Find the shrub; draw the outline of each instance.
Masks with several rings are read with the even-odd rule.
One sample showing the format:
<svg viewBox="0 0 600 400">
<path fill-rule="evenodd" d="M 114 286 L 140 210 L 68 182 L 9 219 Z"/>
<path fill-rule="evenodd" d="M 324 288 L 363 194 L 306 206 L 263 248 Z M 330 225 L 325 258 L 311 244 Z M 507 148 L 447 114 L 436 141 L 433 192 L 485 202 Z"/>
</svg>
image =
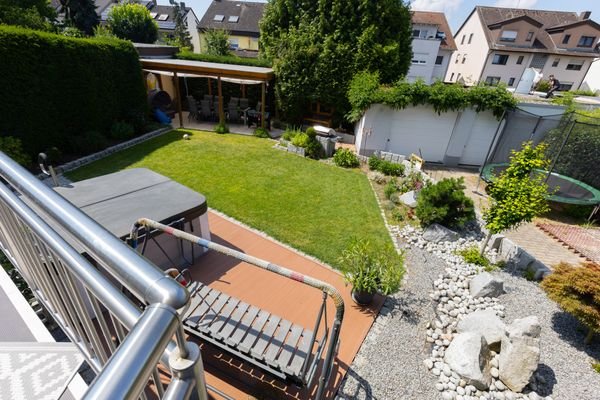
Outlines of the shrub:
<svg viewBox="0 0 600 400">
<path fill-rule="evenodd" d="M 447 227 L 463 227 L 466 222 L 475 219 L 475 215 L 473 201 L 466 196 L 464 192 L 464 179 L 447 178 L 442 180 L 435 184 L 427 185 L 422 189 L 417 199 L 416 214 L 423 226 L 427 226 L 434 223 L 437 223 Z"/>
<path fill-rule="evenodd" d="M 593 362 L 592 364 L 592 368 L 598 373 L 600 374 L 600 362 Z"/>
<path fill-rule="evenodd" d="M 307 134 L 303 132 L 298 133 L 292 137 L 291 142 L 294 146 L 305 148 L 308 146 L 308 143 L 310 139 Z"/>
<path fill-rule="evenodd" d="M 384 188 L 384 193 L 386 197 L 386 198 L 391 199 L 391 196 L 397 192 L 398 191 L 396 179 L 391 179 Z"/>
<path fill-rule="evenodd" d="M 289 129 L 289 128 L 283 133 L 282 138 L 283 139 L 287 141 L 292 141 L 294 137 L 298 135 L 301 131 L 294 129 Z"/>
<path fill-rule="evenodd" d="M 549 81 L 547 80 L 540 80 L 537 84 L 535 88 L 536 91 L 544 92 L 548 92 L 551 88 L 551 85 Z"/>
<path fill-rule="evenodd" d="M 369 179 L 379 184 L 385 184 L 388 180 L 390 178 L 381 173 L 377 171 L 373 171 L 375 172 L 370 172 L 368 175 L 368 179 Z"/>
<path fill-rule="evenodd" d="M 474 246 L 458 251 L 457 254 L 463 257 L 465 262 L 472 264 L 478 265 L 483 267 L 487 270 L 491 265 L 490 261 L 483 255 L 481 255 L 478 247 Z"/>
<path fill-rule="evenodd" d="M 369 241 L 365 240 L 353 240 L 348 247 L 343 252 L 338 260 L 340 269 L 344 275 L 345 281 L 353 285 L 353 290 L 363 292 L 372 293 L 379 291 L 387 295 L 396 292 L 400 286 L 404 272 L 403 263 L 404 259 L 402 254 L 398 255 L 393 248 L 389 247 L 381 249 L 375 248 L 371 246 Z"/>
<path fill-rule="evenodd" d="M 96 152 L 101 150 L 107 147 L 108 143 L 107 139 L 98 131 L 87 131 L 83 135 L 73 138 L 74 145 L 81 150 L 82 154 L 88 154 Z"/>
<path fill-rule="evenodd" d="M 342 148 L 337 150 L 334 155 L 333 160 L 335 164 L 341 167 L 346 168 L 357 168 L 360 164 L 358 157 L 350 149 L 346 149 Z"/>
<path fill-rule="evenodd" d="M 0 136 L 12 135 L 20 139 L 26 152 L 32 159 L 40 152 L 52 146 L 60 148 L 66 153 L 77 155 L 85 154 L 75 143 L 75 138 L 88 131 L 108 132 L 114 121 L 128 121 L 132 114 L 147 116 L 147 101 L 138 54 L 131 43 L 115 39 L 79 39 L 53 34 L 0 25 L 0 85 L 4 94 L 0 97 L 0 107 L 2 114 L 0 121 Z M 23 118 L 24 109 L 32 113 L 31 117 Z"/>
<path fill-rule="evenodd" d="M 395 204 L 402 204 L 401 195 L 400 193 L 396 192 L 392 194 L 391 193 L 390 200 Z"/>
<path fill-rule="evenodd" d="M 154 43 L 158 38 L 158 27 L 157 23 L 152 17 L 149 10 L 144 5 L 133 3 L 122 3 L 114 6 L 109 12 L 107 21 L 107 25 L 114 34 L 119 38 L 129 40 L 136 43 Z"/>
<path fill-rule="evenodd" d="M 120 121 L 116 121 L 112 126 L 110 132 L 110 137 L 113 139 L 122 141 L 123 140 L 127 140 L 131 138 L 135 135 L 135 131 L 133 125 L 126 122 Z"/>
<path fill-rule="evenodd" d="M 381 159 L 375 155 L 371 155 L 369 158 L 368 163 L 369 169 L 375 171 L 379 171 L 379 166 L 381 162 Z"/>
<path fill-rule="evenodd" d="M 214 131 L 219 134 L 224 134 L 229 133 L 229 130 L 228 125 L 227 125 L 223 123 L 220 123 L 215 126 Z"/>
<path fill-rule="evenodd" d="M 600 264 L 587 263 L 580 266 L 574 266 L 564 263 L 562 263 L 555 267 L 553 272 L 542 281 L 541 286 L 546 292 L 549 298 L 558 303 L 561 308 L 575 317 L 584 325 L 588 328 L 588 333 L 585 339 L 586 344 L 590 343 L 595 333 L 600 333 Z"/>
<path fill-rule="evenodd" d="M 22 143 L 20 139 L 9 136 L 5 137 L 0 137 L 0 150 L 16 162 L 23 166 L 29 166 L 31 163 L 31 157 L 28 156 L 23 149 Z"/>
<path fill-rule="evenodd" d="M 230 55 L 229 33 L 226 29 L 210 28 L 205 31 L 205 40 L 206 46 L 205 53 L 209 55 L 218 56 L 226 56 Z"/>
<path fill-rule="evenodd" d="M 227 64 L 238 65 L 245 65 L 250 66 L 265 67 L 269 68 L 272 67 L 272 63 L 267 60 L 259 58 L 243 58 L 238 56 L 232 55 L 221 56 L 201 53 L 195 53 L 187 51 L 176 53 L 176 58 L 180 59 L 210 62 Z M 275 121 L 273 121 L 273 126 L 277 128 Z"/>
<path fill-rule="evenodd" d="M 305 155 L 310 158 L 317 159 L 321 158 L 323 155 L 323 149 L 321 145 L 316 138 L 316 133 L 314 130 L 310 131 L 311 127 L 305 132 L 300 132 L 293 136 L 291 142 L 294 146 L 301 147 L 305 149 Z"/>
<path fill-rule="evenodd" d="M 402 222 L 405 220 L 405 216 L 403 212 L 400 209 L 396 208 L 393 210 L 392 211 L 392 215 L 391 213 L 392 219 L 396 222 Z"/>
<path fill-rule="evenodd" d="M 260 138 L 270 138 L 270 136 L 265 128 L 259 127 L 254 130 L 253 135 Z"/>
<path fill-rule="evenodd" d="M 390 162 L 390 161 L 385 160 L 381 160 L 377 169 L 381 172 L 386 175 L 393 176 L 401 176 L 404 172 L 404 165 Z"/>
</svg>

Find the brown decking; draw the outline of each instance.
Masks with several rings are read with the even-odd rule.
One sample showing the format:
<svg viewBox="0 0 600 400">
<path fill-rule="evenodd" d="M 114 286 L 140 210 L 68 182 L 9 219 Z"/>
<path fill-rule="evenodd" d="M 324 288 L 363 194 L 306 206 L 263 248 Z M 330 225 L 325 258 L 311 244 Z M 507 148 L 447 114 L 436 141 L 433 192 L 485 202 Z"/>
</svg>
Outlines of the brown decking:
<svg viewBox="0 0 600 400">
<path fill-rule="evenodd" d="M 208 252 L 191 268 L 194 279 L 237 298 L 309 329 L 313 329 L 318 310 L 322 301 L 322 293 L 317 290 L 215 252 Z M 331 399 L 368 332 L 384 299 L 378 295 L 370 308 L 358 308 L 350 298 L 350 287 L 346 287 L 340 274 L 221 217 L 210 211 L 209 222 L 214 241 L 289 268 L 332 284 L 342 293 L 346 307 L 341 333 L 339 353 L 327 397 Z M 237 399 L 245 399 L 251 396 L 258 398 L 289 398 L 306 399 L 311 398 L 311 393 L 291 385 L 286 385 L 248 364 L 244 364 L 213 347 L 202 345 L 203 356 L 209 384 Z M 328 321 L 330 328 L 335 311 L 332 300 L 328 300 Z"/>
</svg>

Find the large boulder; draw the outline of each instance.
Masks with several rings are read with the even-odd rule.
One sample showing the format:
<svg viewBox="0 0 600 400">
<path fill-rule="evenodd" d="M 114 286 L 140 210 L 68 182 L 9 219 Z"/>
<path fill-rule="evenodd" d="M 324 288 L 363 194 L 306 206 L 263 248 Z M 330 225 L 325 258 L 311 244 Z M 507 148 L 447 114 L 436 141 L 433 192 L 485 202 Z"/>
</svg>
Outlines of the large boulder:
<svg viewBox="0 0 600 400">
<path fill-rule="evenodd" d="M 484 337 L 490 349 L 499 352 L 502 339 L 504 337 L 506 326 L 493 310 L 479 310 L 469 314 L 458 323 L 457 328 L 458 333 L 468 332 L 472 332 L 480 334 Z"/>
<path fill-rule="evenodd" d="M 457 233 L 441 225 L 434 223 L 426 228 L 423 234 L 423 238 L 428 241 L 437 243 L 440 242 L 452 242 L 458 240 L 459 236 Z"/>
<path fill-rule="evenodd" d="M 409 207 L 414 208 L 417 206 L 416 192 L 414 191 L 410 191 L 401 195 L 399 199 L 400 201 Z"/>
<path fill-rule="evenodd" d="M 491 369 L 490 362 L 491 354 L 486 341 L 482 335 L 474 332 L 464 332 L 456 335 L 445 352 L 444 360 L 450 367 L 455 372 L 470 385 L 474 386 L 480 390 L 487 390 L 492 382 Z"/>
<path fill-rule="evenodd" d="M 470 294 L 474 297 L 497 297 L 500 295 L 505 293 L 504 288 L 504 282 L 500 279 L 495 277 L 491 274 L 487 272 L 483 272 L 475 276 L 471 281 L 469 285 Z"/>
<path fill-rule="evenodd" d="M 533 373 L 537 370 L 540 357 L 540 338 L 541 327 L 536 316 L 529 317 L 515 320 L 512 324 L 507 327 L 506 331 L 501 343 L 501 349 L 499 361 L 499 376 L 503 383 L 511 390 L 515 392 L 520 392 L 528 383 Z"/>
</svg>

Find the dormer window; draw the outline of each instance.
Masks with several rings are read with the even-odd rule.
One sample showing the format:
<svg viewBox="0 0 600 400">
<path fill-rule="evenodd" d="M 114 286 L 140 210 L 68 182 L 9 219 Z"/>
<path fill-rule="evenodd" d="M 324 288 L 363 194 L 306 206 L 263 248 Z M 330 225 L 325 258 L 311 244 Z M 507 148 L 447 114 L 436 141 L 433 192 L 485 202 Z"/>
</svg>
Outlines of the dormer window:
<svg viewBox="0 0 600 400">
<path fill-rule="evenodd" d="M 214 16 L 213 20 L 216 22 L 223 22 L 224 18 L 224 15 L 223 15 L 218 14 Z"/>
<path fill-rule="evenodd" d="M 532 41 L 534 34 L 535 33 L 530 31 L 527 35 L 526 40 L 528 42 Z"/>
<path fill-rule="evenodd" d="M 500 37 L 500 41 L 510 42 L 514 42 L 516 40 L 518 32 L 516 31 L 508 30 L 506 30 L 502 32 Z"/>
<path fill-rule="evenodd" d="M 565 34 L 562 41 L 562 44 L 568 44 L 571 37 L 571 35 L 569 34 Z"/>
<path fill-rule="evenodd" d="M 578 43 L 578 47 L 592 47 L 593 44 L 596 38 L 597 37 L 587 36 L 581 36 L 581 37 Z"/>
<path fill-rule="evenodd" d="M 418 29 L 414 29 L 412 32 L 412 36 L 415 38 L 419 38 L 426 39 L 428 34 L 428 31 L 426 30 Z"/>
</svg>

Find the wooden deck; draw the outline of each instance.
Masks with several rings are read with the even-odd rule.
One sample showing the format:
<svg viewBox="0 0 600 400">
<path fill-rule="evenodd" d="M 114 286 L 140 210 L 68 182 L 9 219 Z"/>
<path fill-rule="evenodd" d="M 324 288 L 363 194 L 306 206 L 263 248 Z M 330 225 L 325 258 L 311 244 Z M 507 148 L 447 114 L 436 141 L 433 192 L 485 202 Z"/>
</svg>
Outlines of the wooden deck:
<svg viewBox="0 0 600 400">
<path fill-rule="evenodd" d="M 296 253 L 214 213 L 209 212 L 209 221 L 213 241 L 289 268 L 332 284 L 342 293 L 346 308 L 341 334 L 339 352 L 328 393 L 328 398 L 332 398 L 370 328 L 384 299 L 378 295 L 370 308 L 360 308 L 350 299 L 350 287 L 346 287 L 339 273 Z M 191 269 L 193 278 L 222 292 L 309 329 L 313 329 L 318 310 L 322 301 L 322 293 L 317 290 L 215 252 L 207 252 Z M 236 399 L 309 399 L 314 393 L 299 389 L 291 384 L 287 385 L 247 363 L 245 364 L 209 345 L 201 345 L 208 383 Z M 333 302 L 328 300 L 327 316 L 330 328 L 335 312 Z"/>
</svg>

